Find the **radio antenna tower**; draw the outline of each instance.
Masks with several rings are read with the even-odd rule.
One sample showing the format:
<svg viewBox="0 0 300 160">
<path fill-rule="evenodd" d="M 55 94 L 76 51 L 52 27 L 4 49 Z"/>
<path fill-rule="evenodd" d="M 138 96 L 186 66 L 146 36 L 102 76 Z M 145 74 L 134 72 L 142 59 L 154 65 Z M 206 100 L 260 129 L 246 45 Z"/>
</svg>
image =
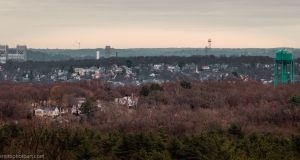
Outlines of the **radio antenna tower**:
<svg viewBox="0 0 300 160">
<path fill-rule="evenodd" d="M 211 43 L 212 41 L 209 37 L 208 42 L 208 48 L 211 49 Z"/>
<path fill-rule="evenodd" d="M 79 44 L 79 51 L 80 49 L 80 43 L 82 42 L 75 42 Z"/>
</svg>

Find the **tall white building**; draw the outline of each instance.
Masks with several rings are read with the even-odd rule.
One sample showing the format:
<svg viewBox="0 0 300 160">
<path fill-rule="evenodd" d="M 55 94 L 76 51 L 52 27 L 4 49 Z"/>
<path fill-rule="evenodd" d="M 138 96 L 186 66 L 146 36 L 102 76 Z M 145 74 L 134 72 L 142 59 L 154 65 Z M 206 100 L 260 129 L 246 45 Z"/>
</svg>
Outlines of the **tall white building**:
<svg viewBox="0 0 300 160">
<path fill-rule="evenodd" d="M 96 58 L 97 60 L 100 59 L 100 51 L 97 51 L 96 54 Z"/>
<path fill-rule="evenodd" d="M 110 46 L 106 46 L 105 49 L 105 58 L 110 58 L 111 54 L 111 50 Z"/>
<path fill-rule="evenodd" d="M 0 63 L 6 63 L 6 62 L 8 58 L 8 45 L 0 45 Z"/>
<path fill-rule="evenodd" d="M 16 48 L 16 53 L 9 53 L 9 49 L 8 45 L 0 45 L 0 63 L 5 63 L 9 60 L 14 61 L 26 61 L 27 59 L 27 46 L 25 45 L 17 45 Z"/>
</svg>

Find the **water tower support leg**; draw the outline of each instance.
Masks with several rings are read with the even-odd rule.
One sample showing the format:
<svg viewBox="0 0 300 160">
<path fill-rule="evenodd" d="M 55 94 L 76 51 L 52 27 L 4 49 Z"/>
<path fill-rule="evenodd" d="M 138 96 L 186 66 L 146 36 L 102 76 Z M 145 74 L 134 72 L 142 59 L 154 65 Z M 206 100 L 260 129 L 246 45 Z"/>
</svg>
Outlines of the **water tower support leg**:
<svg viewBox="0 0 300 160">
<path fill-rule="evenodd" d="M 291 61 L 290 68 L 290 79 L 292 80 L 290 80 L 293 85 L 294 81 L 294 65 L 293 61 Z"/>
<path fill-rule="evenodd" d="M 287 65 L 285 63 L 284 68 L 284 83 L 287 83 Z"/>
<path fill-rule="evenodd" d="M 275 61 L 274 74 L 274 86 L 277 86 L 278 84 L 278 66 L 276 62 Z"/>
<path fill-rule="evenodd" d="M 285 67 L 282 61 L 281 68 L 281 83 L 282 85 L 285 81 L 284 76 L 285 78 L 285 71 L 284 73 L 285 69 Z"/>
</svg>

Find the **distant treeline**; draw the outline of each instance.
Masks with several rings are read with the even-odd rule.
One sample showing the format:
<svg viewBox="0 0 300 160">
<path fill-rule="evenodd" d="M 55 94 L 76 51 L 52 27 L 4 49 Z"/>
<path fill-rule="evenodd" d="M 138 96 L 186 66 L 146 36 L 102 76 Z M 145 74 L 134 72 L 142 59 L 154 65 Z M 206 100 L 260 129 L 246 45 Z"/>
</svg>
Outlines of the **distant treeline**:
<svg viewBox="0 0 300 160">
<path fill-rule="evenodd" d="M 212 48 L 213 49 L 200 48 L 137 48 L 123 49 L 111 48 L 111 57 L 115 57 L 118 51 L 118 57 L 125 57 L 148 56 L 183 56 L 204 55 L 208 55 L 212 54 L 216 56 L 225 55 L 229 56 L 234 55 L 238 55 L 238 56 L 242 55 L 261 56 L 267 56 L 274 57 L 277 50 L 284 48 Z M 97 48 L 93 49 L 37 49 L 30 49 L 30 51 L 42 53 L 46 53 L 52 56 L 58 56 L 63 55 L 71 57 L 76 58 L 88 57 L 95 58 L 96 51 L 100 51 L 100 56 L 104 58 L 104 52 L 105 54 L 104 48 Z M 292 48 L 285 48 L 286 49 L 291 49 L 294 53 L 294 57 L 300 57 L 300 49 Z M 45 58 L 46 61 L 51 61 L 51 56 L 49 60 Z"/>
</svg>

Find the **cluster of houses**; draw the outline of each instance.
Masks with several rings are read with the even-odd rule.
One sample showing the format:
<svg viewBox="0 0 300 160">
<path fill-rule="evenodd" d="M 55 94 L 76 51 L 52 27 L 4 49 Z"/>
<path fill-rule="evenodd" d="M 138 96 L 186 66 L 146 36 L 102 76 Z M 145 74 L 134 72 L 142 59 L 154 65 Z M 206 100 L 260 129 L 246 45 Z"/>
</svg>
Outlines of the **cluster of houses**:
<svg viewBox="0 0 300 160">
<path fill-rule="evenodd" d="M 20 81 L 24 82 L 33 81 L 44 82 L 59 81 L 74 82 L 85 79 L 98 79 L 110 83 L 115 86 L 123 86 L 127 85 L 132 86 L 137 86 L 149 83 L 161 83 L 179 81 L 177 80 L 183 79 L 195 81 L 200 81 L 213 80 L 215 81 L 226 78 L 226 75 L 236 71 L 241 78 L 246 77 L 266 84 L 272 82 L 272 74 L 274 71 L 274 64 L 259 64 L 261 63 L 251 64 L 242 63 L 238 66 L 233 66 L 229 64 L 211 64 L 201 65 L 192 63 L 181 65 L 177 64 L 151 63 L 146 64 L 138 64 L 130 68 L 126 66 L 119 66 L 115 63 L 108 67 L 95 67 L 93 66 L 89 68 L 74 68 L 74 70 L 71 74 L 69 71 L 60 69 L 53 69 L 52 72 L 44 75 L 40 74 L 35 74 L 33 80 L 29 71 L 22 71 L 19 67 L 18 72 L 23 72 L 22 78 L 18 78 L 17 76 L 7 77 L 8 73 L 4 73 L 3 68 L 0 70 L 5 76 L 5 80 L 10 80 L 18 82 Z M 295 81 L 299 81 L 300 77 L 295 74 Z M 295 64 L 295 69 L 300 68 L 300 64 Z M 256 70 L 265 71 L 260 73 Z"/>
<path fill-rule="evenodd" d="M 86 102 L 86 98 L 82 97 L 83 98 L 77 98 L 77 104 L 73 105 L 71 108 L 65 109 L 60 108 L 56 106 L 41 106 L 31 105 L 35 107 L 34 111 L 34 115 L 38 117 L 45 117 L 56 118 L 64 114 L 74 114 L 76 115 L 81 114 L 80 108 L 83 103 Z M 120 107 L 124 107 L 129 109 L 136 108 L 138 103 L 138 98 L 136 97 L 132 94 L 131 96 L 127 96 L 119 98 L 115 98 L 114 104 L 120 106 Z M 106 107 L 101 102 L 100 100 L 97 100 L 95 105 L 102 110 L 103 109 Z M 42 104 L 50 104 L 46 102 Z"/>
</svg>

